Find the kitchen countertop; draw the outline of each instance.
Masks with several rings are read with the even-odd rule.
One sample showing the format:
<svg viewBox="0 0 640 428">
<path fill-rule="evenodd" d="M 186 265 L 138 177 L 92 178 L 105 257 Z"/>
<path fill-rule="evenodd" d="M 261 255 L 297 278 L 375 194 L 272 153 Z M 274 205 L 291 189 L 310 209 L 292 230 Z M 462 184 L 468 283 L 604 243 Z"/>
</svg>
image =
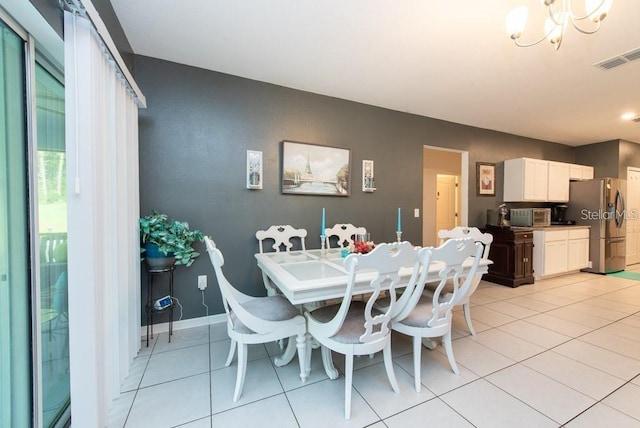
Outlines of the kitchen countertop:
<svg viewBox="0 0 640 428">
<path fill-rule="evenodd" d="M 551 226 L 537 227 L 533 227 L 529 229 L 538 230 L 553 230 L 574 229 L 585 228 L 589 228 L 592 226 L 586 225 L 549 225 Z"/>
<path fill-rule="evenodd" d="M 592 226 L 584 225 L 577 225 L 561 225 L 539 226 L 535 227 L 521 226 L 499 226 L 487 225 L 486 228 L 489 229 L 496 229 L 509 230 L 524 231 L 547 230 L 557 230 L 572 229 L 589 228 Z"/>
</svg>

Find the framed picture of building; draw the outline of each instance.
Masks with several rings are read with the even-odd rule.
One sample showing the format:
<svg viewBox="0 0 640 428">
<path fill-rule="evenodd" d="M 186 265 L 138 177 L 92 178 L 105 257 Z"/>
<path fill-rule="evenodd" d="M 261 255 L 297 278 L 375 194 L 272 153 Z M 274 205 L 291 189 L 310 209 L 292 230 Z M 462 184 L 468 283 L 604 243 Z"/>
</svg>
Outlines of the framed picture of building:
<svg viewBox="0 0 640 428">
<path fill-rule="evenodd" d="M 332 147 L 314 144 L 288 141 L 282 141 L 282 162 L 281 166 L 282 188 L 282 193 L 289 194 L 348 196 L 350 192 L 350 149 Z"/>
<path fill-rule="evenodd" d="M 362 188 L 363 192 L 372 192 L 376 190 L 374 186 L 374 160 L 362 160 Z"/>
<path fill-rule="evenodd" d="M 247 150 L 246 162 L 246 189 L 263 189 L 263 171 L 262 152 L 260 151 Z"/>
</svg>

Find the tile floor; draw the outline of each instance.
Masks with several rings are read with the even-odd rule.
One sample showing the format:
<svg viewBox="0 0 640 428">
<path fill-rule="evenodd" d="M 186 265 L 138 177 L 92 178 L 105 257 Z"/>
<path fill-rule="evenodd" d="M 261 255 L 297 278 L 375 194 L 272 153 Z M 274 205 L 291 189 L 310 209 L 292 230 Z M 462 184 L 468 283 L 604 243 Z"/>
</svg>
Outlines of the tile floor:
<svg viewBox="0 0 640 428">
<path fill-rule="evenodd" d="M 343 419 L 344 377 L 331 382 L 323 372 L 319 350 L 313 352 L 311 377 L 304 385 L 299 381 L 297 360 L 282 368 L 274 367 L 273 357 L 281 352 L 275 343 L 251 347 L 244 391 L 239 403 L 232 400 L 237 366 L 223 367 L 229 344 L 224 324 L 176 331 L 171 344 L 167 343 L 166 333 L 158 335 L 148 348 L 143 346 L 123 389 L 110 414 L 110 427 L 279 427 L 422 427 L 427 426 L 460 427 L 640 427 L 640 281 L 582 273 L 540 281 L 513 289 L 483 281 L 473 297 L 472 315 L 477 334 L 470 337 L 460 311 L 454 314 L 454 353 L 460 368 L 460 376 L 453 375 L 440 345 L 433 352 L 423 348 L 421 381 L 424 387 L 420 394 L 413 389 L 411 344 L 409 338 L 393 333 L 393 352 L 396 373 L 402 392 L 395 395 L 388 384 L 381 356 L 357 358 L 355 364 L 352 418 L 348 422 Z M 343 369 L 343 358 L 335 356 L 336 367 Z"/>
</svg>

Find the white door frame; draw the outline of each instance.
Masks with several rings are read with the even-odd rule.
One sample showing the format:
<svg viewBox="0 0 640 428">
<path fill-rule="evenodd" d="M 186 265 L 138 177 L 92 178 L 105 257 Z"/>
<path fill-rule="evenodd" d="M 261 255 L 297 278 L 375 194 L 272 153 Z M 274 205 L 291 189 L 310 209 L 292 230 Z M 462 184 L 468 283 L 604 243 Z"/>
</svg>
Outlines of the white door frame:
<svg viewBox="0 0 640 428">
<path fill-rule="evenodd" d="M 459 222 L 460 226 L 468 226 L 468 208 L 469 204 L 468 200 L 469 188 L 469 152 L 467 151 L 446 148 L 434 146 L 424 145 L 423 148 L 435 150 L 459 153 L 461 154 L 461 163 L 460 186 L 461 197 L 460 199 L 461 203 L 459 215 Z"/>
</svg>

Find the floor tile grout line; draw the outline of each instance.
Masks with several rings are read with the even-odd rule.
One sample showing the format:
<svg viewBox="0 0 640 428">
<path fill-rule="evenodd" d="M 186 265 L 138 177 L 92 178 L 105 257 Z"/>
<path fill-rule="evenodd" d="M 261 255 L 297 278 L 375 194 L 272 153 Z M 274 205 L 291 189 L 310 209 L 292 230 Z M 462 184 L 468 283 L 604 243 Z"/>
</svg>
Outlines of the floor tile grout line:
<svg viewBox="0 0 640 428">
<path fill-rule="evenodd" d="M 134 406 L 138 393 L 140 389 L 140 384 L 141 384 L 151 359 L 155 347 L 159 333 L 154 340 L 153 345 L 150 352 L 146 362 L 145 367 L 135 390 L 135 393 L 128 410 L 123 424 L 123 428 L 125 427 L 128 421 Z"/>
<path fill-rule="evenodd" d="M 266 351 L 271 365 L 282 390 L 283 395 L 295 420 L 298 427 L 300 427 L 300 423 L 294 411 L 281 378 L 278 374 L 277 367 L 275 363 L 275 359 L 277 356 L 270 355 L 264 344 L 262 345 L 265 346 L 265 353 Z M 309 345 L 305 351 L 312 353 L 312 349 Z M 296 358 L 297 354 L 289 363 L 290 365 Z M 302 387 L 312 383 L 307 384 L 306 380 Z M 309 355 L 308 358 L 310 359 L 312 355 Z M 292 341 L 292 338 L 287 339 Z"/>
</svg>

